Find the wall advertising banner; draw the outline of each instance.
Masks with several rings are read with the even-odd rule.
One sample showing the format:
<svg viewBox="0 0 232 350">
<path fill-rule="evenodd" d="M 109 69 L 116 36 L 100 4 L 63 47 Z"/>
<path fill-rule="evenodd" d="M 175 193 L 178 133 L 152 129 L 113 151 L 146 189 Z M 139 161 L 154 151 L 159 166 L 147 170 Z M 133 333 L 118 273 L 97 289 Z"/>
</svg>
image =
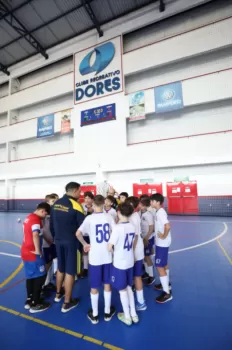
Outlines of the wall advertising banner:
<svg viewBox="0 0 232 350">
<path fill-rule="evenodd" d="M 71 131 L 71 115 L 72 111 L 70 108 L 69 110 L 65 110 L 58 113 L 56 114 L 60 114 L 61 118 L 61 134 L 70 133 Z"/>
<path fill-rule="evenodd" d="M 37 138 L 43 138 L 47 137 L 54 136 L 54 114 L 50 114 L 50 115 L 39 117 L 37 120 Z"/>
<path fill-rule="evenodd" d="M 167 112 L 180 109 L 184 107 L 183 101 L 182 88 L 182 83 L 180 82 L 176 82 L 174 83 L 162 86 L 155 87 L 154 91 L 155 95 L 155 112 L 158 113 Z"/>
<path fill-rule="evenodd" d="M 81 126 L 84 126 L 103 122 L 116 119 L 116 109 L 115 104 L 110 104 L 108 105 L 102 106 L 82 111 L 81 114 Z"/>
<path fill-rule="evenodd" d="M 129 94 L 129 121 L 133 121 L 146 119 L 145 118 L 145 98 L 144 93 L 142 90 L 141 92 L 137 92 L 132 94 Z"/>
<path fill-rule="evenodd" d="M 107 96 L 119 92 L 123 90 L 122 62 L 121 57 L 121 37 L 117 37 L 109 41 L 103 42 L 93 47 L 77 52 L 74 56 L 74 77 L 75 81 L 74 102 L 76 104 L 89 101 L 93 99 Z"/>
</svg>

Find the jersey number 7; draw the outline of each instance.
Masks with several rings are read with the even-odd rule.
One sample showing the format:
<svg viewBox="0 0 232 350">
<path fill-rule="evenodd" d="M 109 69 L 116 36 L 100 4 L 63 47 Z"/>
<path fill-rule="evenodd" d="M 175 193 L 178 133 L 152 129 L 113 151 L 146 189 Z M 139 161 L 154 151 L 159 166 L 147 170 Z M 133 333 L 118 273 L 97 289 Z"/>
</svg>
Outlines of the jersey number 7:
<svg viewBox="0 0 232 350">
<path fill-rule="evenodd" d="M 134 237 L 135 235 L 135 233 L 128 233 L 130 234 L 126 234 L 126 236 L 124 244 L 124 249 L 127 249 L 129 251 L 132 249 Z"/>
<path fill-rule="evenodd" d="M 96 225 L 96 242 L 98 243 L 102 243 L 103 241 L 108 242 L 110 238 L 110 231 L 109 224 L 107 223 L 103 224 L 105 225 L 100 224 Z"/>
</svg>

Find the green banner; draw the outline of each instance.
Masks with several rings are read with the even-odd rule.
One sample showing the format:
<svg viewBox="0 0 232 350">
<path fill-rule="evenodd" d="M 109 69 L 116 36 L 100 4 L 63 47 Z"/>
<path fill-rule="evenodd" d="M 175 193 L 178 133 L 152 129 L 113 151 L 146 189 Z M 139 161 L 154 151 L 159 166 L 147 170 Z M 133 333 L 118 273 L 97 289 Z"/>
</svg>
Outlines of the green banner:
<svg viewBox="0 0 232 350">
<path fill-rule="evenodd" d="M 150 183 L 154 183 L 154 179 L 150 178 L 146 179 L 140 179 L 140 183 L 145 184 Z"/>
<path fill-rule="evenodd" d="M 180 177 L 175 177 L 174 180 L 174 182 L 180 182 L 183 181 L 181 182 L 185 181 L 189 181 L 189 177 L 187 176 L 183 177 L 179 176 Z"/>
<path fill-rule="evenodd" d="M 93 185 L 95 183 L 91 182 L 83 182 L 83 185 Z"/>
</svg>

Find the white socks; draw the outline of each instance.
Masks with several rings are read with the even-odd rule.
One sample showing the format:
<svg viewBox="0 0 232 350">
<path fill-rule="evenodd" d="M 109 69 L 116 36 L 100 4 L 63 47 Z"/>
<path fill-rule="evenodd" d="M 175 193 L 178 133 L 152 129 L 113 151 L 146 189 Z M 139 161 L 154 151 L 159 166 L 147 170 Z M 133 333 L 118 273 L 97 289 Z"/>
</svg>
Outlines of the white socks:
<svg viewBox="0 0 232 350">
<path fill-rule="evenodd" d="M 162 285 L 163 289 L 163 291 L 167 293 L 168 294 L 170 294 L 169 287 L 169 280 L 168 276 L 160 276 L 160 281 Z"/>
<path fill-rule="evenodd" d="M 99 293 L 95 294 L 90 293 L 91 301 L 92 309 L 93 311 L 93 315 L 94 317 L 98 316 L 98 307 Z"/>
<path fill-rule="evenodd" d="M 147 272 L 149 276 L 150 277 L 154 277 L 154 275 L 153 266 L 147 266 L 147 268 L 148 272 Z"/>
<path fill-rule="evenodd" d="M 129 299 L 130 313 L 131 317 L 135 317 L 137 316 L 135 308 L 135 304 L 134 295 L 131 287 L 129 286 L 127 286 L 127 291 Z"/>
<path fill-rule="evenodd" d="M 53 273 L 55 274 L 57 272 L 58 268 L 58 261 L 56 257 L 53 261 Z"/>
<path fill-rule="evenodd" d="M 140 304 L 143 304 L 145 302 L 144 298 L 143 289 L 139 291 L 136 290 L 136 294 L 137 300 Z"/>
<path fill-rule="evenodd" d="M 111 298 L 112 292 L 110 291 L 111 292 L 104 291 L 104 296 L 105 308 L 104 312 L 107 314 L 111 313 L 110 312 L 111 302 Z"/>
<path fill-rule="evenodd" d="M 145 272 L 148 273 L 148 266 L 146 262 L 144 261 Z"/>
<path fill-rule="evenodd" d="M 45 286 L 46 286 L 50 283 L 51 283 L 53 276 L 53 271 L 52 266 L 51 266 L 48 271 L 47 274 L 46 281 L 45 282 Z"/>
<path fill-rule="evenodd" d="M 166 271 L 168 277 L 169 283 L 170 281 L 170 273 L 168 268 Z"/>
<path fill-rule="evenodd" d="M 88 268 L 88 255 L 83 255 L 83 265 L 85 270 L 89 269 Z"/>
<path fill-rule="evenodd" d="M 120 298 L 122 305 L 123 310 L 125 318 L 127 319 L 131 319 L 129 308 L 129 298 L 127 290 L 126 291 L 122 291 L 118 292 L 120 293 Z"/>
</svg>

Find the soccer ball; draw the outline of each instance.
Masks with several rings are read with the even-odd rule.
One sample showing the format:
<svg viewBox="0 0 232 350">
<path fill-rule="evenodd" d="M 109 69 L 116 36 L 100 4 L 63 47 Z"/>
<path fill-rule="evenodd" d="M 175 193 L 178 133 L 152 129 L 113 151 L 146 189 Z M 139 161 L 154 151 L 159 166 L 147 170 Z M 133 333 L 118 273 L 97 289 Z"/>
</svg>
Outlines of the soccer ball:
<svg viewBox="0 0 232 350">
<path fill-rule="evenodd" d="M 21 221 L 21 219 L 19 217 L 17 221 L 19 224 Z"/>
</svg>

